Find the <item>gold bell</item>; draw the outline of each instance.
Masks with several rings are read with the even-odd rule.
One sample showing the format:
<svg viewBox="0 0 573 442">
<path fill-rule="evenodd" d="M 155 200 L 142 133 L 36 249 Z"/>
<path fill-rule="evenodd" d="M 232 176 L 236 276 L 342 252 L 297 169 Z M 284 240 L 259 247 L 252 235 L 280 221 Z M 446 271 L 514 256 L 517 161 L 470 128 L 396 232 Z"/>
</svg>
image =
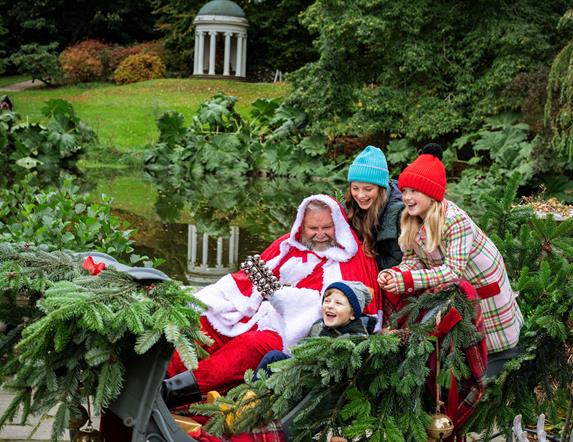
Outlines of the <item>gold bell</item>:
<svg viewBox="0 0 573 442">
<path fill-rule="evenodd" d="M 77 432 L 71 442 L 105 442 L 105 439 L 101 432 L 90 427 L 89 427 Z"/>
<path fill-rule="evenodd" d="M 428 442 L 440 441 L 448 437 L 452 434 L 454 430 L 454 426 L 452 421 L 449 416 L 440 413 L 436 413 L 431 415 L 431 421 L 430 425 L 426 428 L 428 436 Z"/>
<path fill-rule="evenodd" d="M 78 409 L 80 414 L 77 416 L 72 417 L 68 422 L 68 429 L 73 430 L 78 430 L 86 424 L 88 420 L 88 412 L 86 408 L 80 405 Z"/>
</svg>

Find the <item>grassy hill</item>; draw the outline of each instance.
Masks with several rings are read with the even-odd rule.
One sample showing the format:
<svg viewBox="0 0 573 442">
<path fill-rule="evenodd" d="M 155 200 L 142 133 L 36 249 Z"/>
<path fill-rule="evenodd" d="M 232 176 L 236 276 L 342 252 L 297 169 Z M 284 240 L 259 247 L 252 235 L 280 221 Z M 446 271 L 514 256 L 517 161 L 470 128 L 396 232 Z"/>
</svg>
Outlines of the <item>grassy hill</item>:
<svg viewBox="0 0 573 442">
<path fill-rule="evenodd" d="M 103 145 L 115 147 L 121 151 L 141 150 L 146 144 L 154 142 L 158 134 L 155 121 L 166 110 L 177 110 L 189 119 L 197 109 L 201 103 L 220 91 L 238 98 L 236 109 L 243 115 L 247 115 L 252 102 L 259 98 L 271 98 L 283 96 L 289 91 L 286 84 L 252 83 L 227 80 L 193 79 L 161 79 L 121 86 L 103 83 L 49 88 L 32 89 L 8 93 L 15 106 L 14 110 L 34 121 L 42 121 L 41 109 L 46 100 L 56 98 L 66 99 L 72 103 L 79 117 L 94 129 Z"/>
</svg>

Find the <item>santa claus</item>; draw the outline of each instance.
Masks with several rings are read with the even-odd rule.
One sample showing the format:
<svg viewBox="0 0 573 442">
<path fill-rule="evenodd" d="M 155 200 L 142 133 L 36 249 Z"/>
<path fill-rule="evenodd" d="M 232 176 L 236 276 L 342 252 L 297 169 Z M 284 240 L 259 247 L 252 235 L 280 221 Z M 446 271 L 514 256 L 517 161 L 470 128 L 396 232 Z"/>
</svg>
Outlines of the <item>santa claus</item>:
<svg viewBox="0 0 573 442">
<path fill-rule="evenodd" d="M 167 373 L 168 379 L 163 381 L 162 394 L 169 408 L 198 400 L 210 390 L 225 391 L 243 381 L 244 372 L 250 368 L 254 370 L 263 356 L 270 350 L 287 350 L 307 334 L 311 327 L 321 316 L 321 293 L 332 282 L 345 280 L 360 281 L 370 288 L 374 294 L 372 302 L 365 308 L 365 313 L 377 314 L 381 309 L 379 287 L 376 281 L 377 269 L 375 260 L 364 255 L 361 244 L 349 225 L 343 209 L 335 199 L 326 195 L 314 195 L 304 199 L 299 208 L 291 232 L 274 241 L 261 255 L 267 266 L 278 279 L 283 287 L 267 298 L 260 293 L 243 270 L 225 276 L 215 283 L 204 288 L 194 295 L 209 307 L 201 319 L 203 331 L 213 339 L 214 343 L 208 350 L 210 356 L 200 361 L 197 369 L 189 372 L 175 353 Z"/>
</svg>

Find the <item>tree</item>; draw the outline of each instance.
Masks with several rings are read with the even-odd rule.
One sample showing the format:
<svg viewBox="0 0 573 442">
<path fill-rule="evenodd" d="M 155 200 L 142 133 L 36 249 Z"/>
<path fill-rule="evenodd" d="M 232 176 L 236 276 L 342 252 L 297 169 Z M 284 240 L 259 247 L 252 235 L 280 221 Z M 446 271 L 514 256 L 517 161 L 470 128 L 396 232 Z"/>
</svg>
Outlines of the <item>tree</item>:
<svg viewBox="0 0 573 442">
<path fill-rule="evenodd" d="M 562 41 L 553 29 L 567 6 L 563 0 L 503 2 L 450 0 L 442 2 L 371 0 L 318 0 L 303 13 L 303 23 L 319 36 L 315 42 L 320 55 L 319 61 L 305 65 L 291 77 L 294 87 L 291 102 L 308 112 L 316 130 L 326 131 L 332 134 L 365 134 L 392 132 L 413 139 L 433 138 L 454 133 L 463 128 L 474 127 L 487 116 L 518 107 L 519 103 L 515 96 L 502 94 L 515 76 L 549 62 Z"/>
<path fill-rule="evenodd" d="M 0 74 L 4 72 L 5 67 L 6 63 L 6 58 L 5 60 L 4 55 L 5 51 L 3 50 L 5 46 L 4 42 L 4 36 L 7 32 L 7 31 L 2 25 L 2 21 L 0 18 Z"/>
<path fill-rule="evenodd" d="M 20 74 L 30 75 L 33 80 L 39 80 L 49 86 L 52 82 L 59 79 L 62 75 L 57 56 L 56 51 L 58 43 L 54 42 L 47 45 L 39 45 L 35 43 L 24 45 L 14 54 L 10 57 L 10 61 L 16 68 Z"/>
<path fill-rule="evenodd" d="M 33 42 L 43 45 L 58 41 L 61 49 L 72 43 L 91 37 L 114 43 L 127 43 L 152 39 L 156 37 L 153 27 L 154 19 L 151 13 L 151 0 L 41 0 L 30 2 L 23 0 L 0 0 L 0 7 L 5 26 L 9 33 L 5 42 L 9 54 L 16 52 L 21 45 Z"/>
<path fill-rule="evenodd" d="M 549 78 L 547 99 L 545 111 L 545 119 L 547 124 L 552 128 L 553 134 L 553 142 L 557 151 L 565 152 L 568 156 L 570 162 L 573 158 L 573 38 L 568 43 L 559 53 L 552 64 Z M 570 35 L 573 35 L 573 9 L 569 9 L 559 22 L 558 29 L 564 32 L 568 30 Z"/>
</svg>

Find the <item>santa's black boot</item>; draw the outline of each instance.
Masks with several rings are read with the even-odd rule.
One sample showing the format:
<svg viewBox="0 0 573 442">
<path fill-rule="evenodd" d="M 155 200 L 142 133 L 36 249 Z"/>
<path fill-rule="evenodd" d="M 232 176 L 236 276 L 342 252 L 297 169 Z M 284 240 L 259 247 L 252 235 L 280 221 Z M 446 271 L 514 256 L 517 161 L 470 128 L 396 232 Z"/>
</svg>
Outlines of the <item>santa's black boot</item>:
<svg viewBox="0 0 573 442">
<path fill-rule="evenodd" d="M 161 395 L 168 408 L 174 408 L 183 405 L 196 402 L 201 401 L 202 397 L 194 375 L 191 371 L 185 371 L 170 378 L 162 381 Z"/>
</svg>

